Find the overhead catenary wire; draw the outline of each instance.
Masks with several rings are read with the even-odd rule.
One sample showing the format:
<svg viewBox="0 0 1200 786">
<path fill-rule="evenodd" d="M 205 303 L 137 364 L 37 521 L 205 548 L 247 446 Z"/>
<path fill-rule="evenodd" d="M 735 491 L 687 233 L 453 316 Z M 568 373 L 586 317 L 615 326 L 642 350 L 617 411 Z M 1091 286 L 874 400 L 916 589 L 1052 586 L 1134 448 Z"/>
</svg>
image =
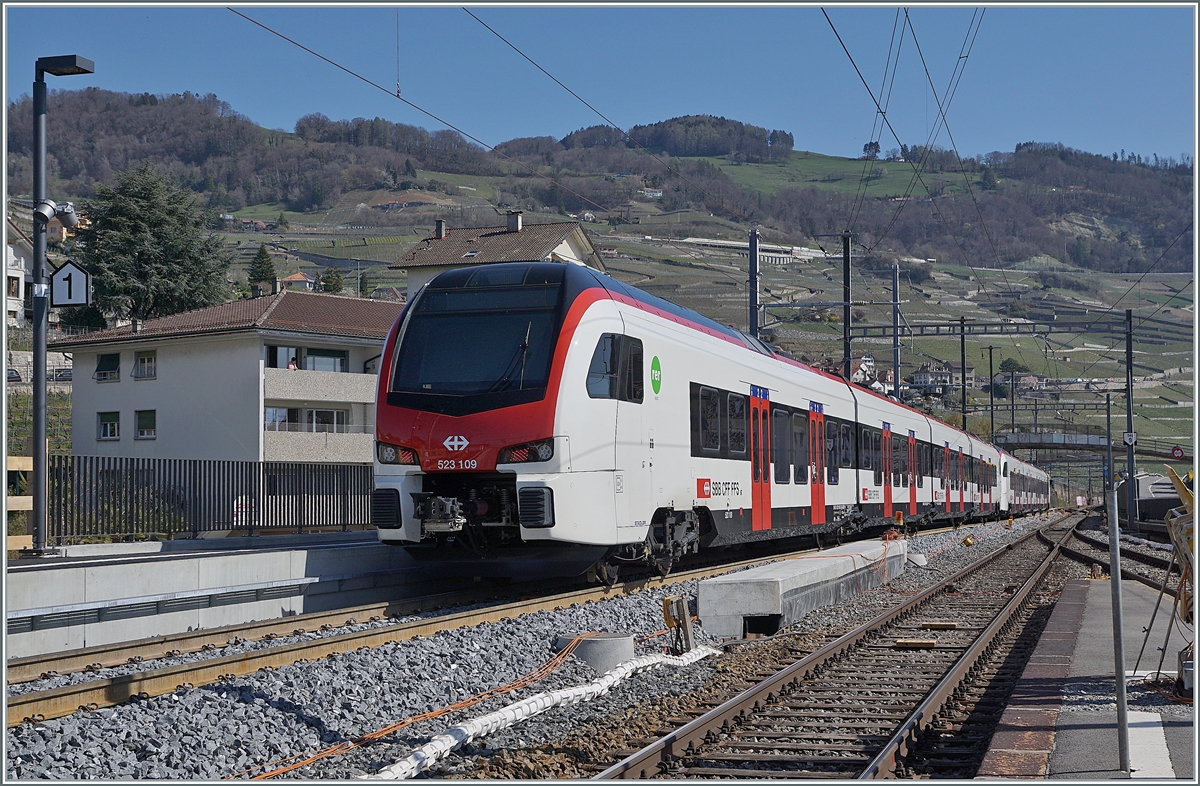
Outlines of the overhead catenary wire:
<svg viewBox="0 0 1200 786">
<path fill-rule="evenodd" d="M 982 292 L 987 292 L 987 284 L 976 268 L 971 264 L 968 254 L 946 220 L 944 216 L 934 201 L 932 193 L 921 175 L 921 171 L 929 152 L 929 140 L 927 140 L 920 164 L 908 161 L 913 170 L 913 176 L 922 186 L 930 198 L 931 208 L 959 250 L 965 265 L 973 272 Z M 897 133 L 888 119 L 886 113 L 863 76 L 853 57 L 829 16 L 822 7 L 822 12 L 853 67 L 876 107 L 878 113 L 897 142 L 903 146 Z M 955 72 L 960 80 L 964 68 L 960 67 L 965 61 L 973 47 L 975 38 L 982 20 L 982 14 L 978 16 L 979 24 L 975 24 L 975 35 L 971 34 L 969 26 L 967 37 L 971 42 L 966 55 L 960 55 L 955 67 Z M 953 93 L 948 85 L 947 106 L 957 88 L 957 83 L 952 75 Z M 1017 349 L 1024 363 L 1023 353 L 1018 343 L 1014 339 L 1014 345 Z M 944 109 L 941 113 L 941 121 L 944 125 Z M 899 209 L 893 218 L 893 225 L 899 214 Z M 974 14 L 971 21 L 974 25 L 976 18 Z M 872 248 L 878 247 L 878 241 Z M 905 203 L 901 202 L 900 210 Z M 1011 286 L 1008 291 L 1011 297 Z M 885 233 L 890 230 L 890 224 Z M 943 106 L 939 100 L 939 107 Z M 914 32 L 914 43 L 915 41 L 915 30 Z M 1005 276 L 1006 284 L 1008 278 Z M 964 39 L 964 48 L 966 44 Z"/>
<path fill-rule="evenodd" d="M 499 32 L 481 19 L 468 8 L 462 7 L 464 11 L 514 51 L 593 112 L 607 124 L 637 146 L 668 171 L 674 174 L 701 194 L 716 202 L 723 209 L 742 223 L 754 226 L 751 219 L 730 206 L 722 198 L 713 195 L 687 177 L 677 168 L 663 160 L 641 142 L 615 123 L 589 102 L 565 84 Z M 664 242 L 684 254 L 695 259 L 711 269 L 737 281 L 726 272 L 709 265 L 706 260 L 680 248 L 665 237 Z M 783 302 L 781 298 L 768 293 L 775 300 Z"/>
</svg>

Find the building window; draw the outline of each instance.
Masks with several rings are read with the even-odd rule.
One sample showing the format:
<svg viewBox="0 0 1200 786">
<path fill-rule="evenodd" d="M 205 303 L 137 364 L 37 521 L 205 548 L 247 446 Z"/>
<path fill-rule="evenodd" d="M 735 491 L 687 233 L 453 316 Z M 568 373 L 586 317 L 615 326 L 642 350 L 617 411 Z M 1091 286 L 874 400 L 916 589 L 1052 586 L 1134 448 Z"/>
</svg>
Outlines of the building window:
<svg viewBox="0 0 1200 786">
<path fill-rule="evenodd" d="M 111 354 L 100 354 L 97 358 L 97 366 L 93 377 L 97 382 L 119 381 L 119 375 L 120 353 L 113 353 Z"/>
<path fill-rule="evenodd" d="M 298 418 L 298 410 L 291 410 L 281 407 L 271 407 L 269 406 L 264 408 L 264 430 L 269 431 L 282 431 L 297 430 L 294 428 L 289 428 L 289 424 L 295 425 Z M 289 418 L 289 412 L 297 413 Z"/>
<path fill-rule="evenodd" d="M 17 298 L 20 297 L 20 278 L 9 276 L 7 279 L 7 297 Z"/>
<path fill-rule="evenodd" d="M 135 362 L 132 375 L 135 379 L 152 379 L 156 378 L 156 350 L 144 351 L 135 353 Z"/>
<path fill-rule="evenodd" d="M 269 345 L 265 347 L 267 352 L 266 363 L 266 367 L 284 369 L 288 368 L 290 360 L 296 360 L 298 368 L 300 367 L 301 349 L 297 347 L 275 346 Z"/>
<path fill-rule="evenodd" d="M 348 353 L 344 350 L 310 349 L 305 351 L 303 368 L 307 370 L 333 372 L 346 372 L 348 365 Z"/>
<path fill-rule="evenodd" d="M 156 410 L 143 410 L 141 411 L 135 411 L 136 427 L 136 432 L 135 439 L 141 440 L 148 439 L 156 439 Z"/>
<path fill-rule="evenodd" d="M 348 411 L 344 410 L 320 409 L 306 409 L 305 431 L 332 433 L 343 433 L 347 432 Z"/>
<path fill-rule="evenodd" d="M 98 414 L 98 435 L 97 439 L 103 441 L 113 441 L 120 439 L 119 433 L 120 417 L 119 412 L 102 412 Z"/>
</svg>

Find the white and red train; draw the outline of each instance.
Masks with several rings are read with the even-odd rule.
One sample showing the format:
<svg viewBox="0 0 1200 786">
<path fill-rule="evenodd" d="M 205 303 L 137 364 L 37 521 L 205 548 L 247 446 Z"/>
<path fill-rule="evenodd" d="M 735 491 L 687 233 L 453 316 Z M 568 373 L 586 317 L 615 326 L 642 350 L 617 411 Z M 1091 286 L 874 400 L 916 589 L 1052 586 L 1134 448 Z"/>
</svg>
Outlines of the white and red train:
<svg viewBox="0 0 1200 786">
<path fill-rule="evenodd" d="M 477 575 L 502 575 L 521 568 L 568 575 L 596 565 L 603 576 L 626 562 L 651 562 L 664 571 L 683 554 L 707 547 L 824 533 L 845 534 L 890 523 L 898 512 L 910 522 L 1007 516 L 1048 508 L 1051 482 L 1048 474 L 969 434 L 908 407 L 784 356 L 754 338 L 577 264 L 508 263 L 442 272 L 420 291 L 391 330 L 381 360 L 377 397 L 375 479 L 371 516 L 382 542 L 406 546 L 417 557 L 464 563 Z"/>
</svg>

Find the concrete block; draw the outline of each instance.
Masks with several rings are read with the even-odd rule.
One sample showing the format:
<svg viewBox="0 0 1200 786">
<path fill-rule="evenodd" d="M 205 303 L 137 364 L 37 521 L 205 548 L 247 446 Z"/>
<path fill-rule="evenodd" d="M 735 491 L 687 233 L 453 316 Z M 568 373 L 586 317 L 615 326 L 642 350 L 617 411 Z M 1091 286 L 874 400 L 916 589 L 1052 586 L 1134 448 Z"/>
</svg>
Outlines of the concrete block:
<svg viewBox="0 0 1200 786">
<path fill-rule="evenodd" d="M 634 658 L 634 642 L 632 634 L 610 633 L 600 633 L 580 640 L 573 654 L 593 668 L 599 674 L 603 674 L 621 663 Z M 554 649 L 557 653 L 570 644 L 578 634 L 566 634 L 558 637 Z"/>
<path fill-rule="evenodd" d="M 700 621 L 707 631 L 723 638 L 741 638 L 744 634 L 748 618 L 767 618 L 780 627 L 793 623 L 814 609 L 835 604 L 851 596 L 884 584 L 902 573 L 908 558 L 907 540 L 852 543 L 813 554 L 772 563 L 758 568 L 703 580 L 699 584 L 698 603 Z"/>
</svg>

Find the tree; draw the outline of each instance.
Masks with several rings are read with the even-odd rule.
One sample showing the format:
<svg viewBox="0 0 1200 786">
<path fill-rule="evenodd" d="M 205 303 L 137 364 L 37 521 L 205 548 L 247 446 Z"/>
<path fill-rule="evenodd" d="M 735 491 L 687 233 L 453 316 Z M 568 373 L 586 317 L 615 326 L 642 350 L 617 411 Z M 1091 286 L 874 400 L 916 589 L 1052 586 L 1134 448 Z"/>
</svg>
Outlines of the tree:
<svg viewBox="0 0 1200 786">
<path fill-rule="evenodd" d="M 406 158 L 404 168 L 404 174 L 408 177 L 415 180 L 418 176 L 417 171 L 411 160 Z"/>
<path fill-rule="evenodd" d="M 130 318 L 141 319 L 163 316 L 224 302 L 229 294 L 225 278 L 232 260 L 218 236 L 204 229 L 206 221 L 192 194 L 183 190 L 169 177 L 147 163 L 118 175 L 116 188 L 98 184 L 95 198 L 84 203 L 84 211 L 91 223 L 78 231 L 78 241 L 85 250 L 82 261 L 92 276 L 95 291 L 94 304 L 103 311 Z"/>
<path fill-rule="evenodd" d="M 879 142 L 875 141 L 871 141 L 863 145 L 863 151 L 864 157 L 870 160 L 875 160 L 878 156 L 880 148 Z"/>
<path fill-rule="evenodd" d="M 267 250 L 265 244 L 260 244 L 260 247 L 252 262 L 248 271 L 247 278 L 249 282 L 273 282 L 277 276 L 272 256 Z"/>
<path fill-rule="evenodd" d="M 998 180 L 994 170 L 989 166 L 984 166 L 981 173 L 981 185 L 984 190 L 993 190 L 997 188 Z"/>
<path fill-rule="evenodd" d="M 286 230 L 290 228 L 290 225 L 284 213 L 282 211 L 278 217 L 276 221 L 276 228 L 282 230 Z"/>
<path fill-rule="evenodd" d="M 1000 365 L 1000 371 L 1006 373 L 1015 372 L 1020 373 L 1029 371 L 1028 367 L 1014 358 L 1006 358 Z"/>
<path fill-rule="evenodd" d="M 335 294 L 341 292 L 343 288 L 343 278 L 341 272 L 337 268 L 331 267 L 327 267 L 322 274 L 319 281 L 322 291 Z"/>
</svg>

